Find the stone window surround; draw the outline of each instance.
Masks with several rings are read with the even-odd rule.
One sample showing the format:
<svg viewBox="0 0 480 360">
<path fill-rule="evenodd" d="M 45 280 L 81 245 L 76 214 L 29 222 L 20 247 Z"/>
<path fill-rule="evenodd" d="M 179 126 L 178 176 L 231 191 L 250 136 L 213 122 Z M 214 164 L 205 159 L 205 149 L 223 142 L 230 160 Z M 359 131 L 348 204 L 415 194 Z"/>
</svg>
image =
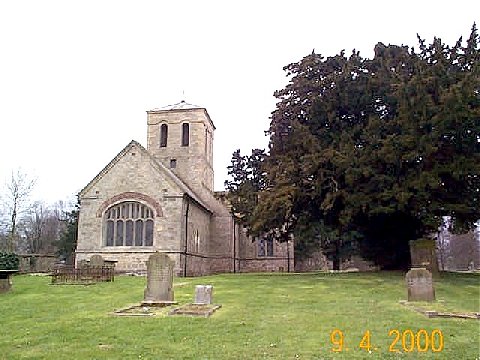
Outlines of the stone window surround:
<svg viewBox="0 0 480 360">
<path fill-rule="evenodd" d="M 123 192 L 112 197 L 103 202 L 101 206 L 98 209 L 96 214 L 97 218 L 103 218 L 106 210 L 111 207 L 121 202 L 130 201 L 142 203 L 147 206 L 154 210 L 154 217 L 162 217 L 163 213 L 162 209 L 158 201 L 148 195 L 136 192 Z"/>
<path fill-rule="evenodd" d="M 160 147 L 167 147 L 168 141 L 168 125 L 164 123 L 160 125 Z"/>
<path fill-rule="evenodd" d="M 190 142 L 190 125 L 188 122 L 184 122 L 185 123 L 182 123 L 181 147 L 188 147 Z"/>
</svg>

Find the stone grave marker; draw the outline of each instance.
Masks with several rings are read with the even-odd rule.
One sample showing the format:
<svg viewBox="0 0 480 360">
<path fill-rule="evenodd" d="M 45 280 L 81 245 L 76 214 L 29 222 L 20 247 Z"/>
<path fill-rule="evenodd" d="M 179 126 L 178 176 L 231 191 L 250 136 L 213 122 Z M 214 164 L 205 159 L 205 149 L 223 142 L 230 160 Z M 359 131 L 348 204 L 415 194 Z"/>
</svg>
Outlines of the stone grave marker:
<svg viewBox="0 0 480 360">
<path fill-rule="evenodd" d="M 433 285 L 432 277 L 432 273 L 425 268 L 413 268 L 408 271 L 406 275 L 407 289 L 407 297 L 408 301 L 435 301 L 435 293 Z"/>
<path fill-rule="evenodd" d="M 84 259 L 85 260 L 80 260 L 78 263 L 78 268 L 81 269 L 87 268 L 89 266 L 89 262 L 88 261 Z"/>
<path fill-rule="evenodd" d="M 166 305 L 175 304 L 174 300 L 173 281 L 173 273 L 174 263 L 167 254 L 160 253 L 156 252 L 150 256 L 147 262 L 147 286 L 144 293 L 144 300 L 141 305 L 155 305 L 159 306 Z"/>
<path fill-rule="evenodd" d="M 18 272 L 18 270 L 0 270 L 0 293 L 5 293 L 10 291 L 12 287 L 12 277 L 14 273 Z"/>
<path fill-rule="evenodd" d="M 195 289 L 195 293 L 194 304 L 199 305 L 208 305 L 212 304 L 213 289 L 213 285 L 196 285 Z"/>
<path fill-rule="evenodd" d="M 438 273 L 438 266 L 436 252 L 436 245 L 434 239 L 419 239 L 417 240 L 413 240 L 409 242 L 412 268 L 425 268 L 434 274 Z"/>
<path fill-rule="evenodd" d="M 104 260 L 102 256 L 97 254 L 98 255 L 92 255 L 90 259 L 89 265 L 92 267 L 103 267 L 104 265 Z"/>
</svg>

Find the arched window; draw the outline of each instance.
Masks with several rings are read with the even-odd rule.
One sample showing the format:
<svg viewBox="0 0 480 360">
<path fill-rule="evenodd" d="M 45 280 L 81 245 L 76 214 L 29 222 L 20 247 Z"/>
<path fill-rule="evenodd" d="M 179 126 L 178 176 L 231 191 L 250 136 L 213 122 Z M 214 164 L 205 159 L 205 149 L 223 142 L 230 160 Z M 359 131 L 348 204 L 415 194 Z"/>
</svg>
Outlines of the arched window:
<svg viewBox="0 0 480 360">
<path fill-rule="evenodd" d="M 161 126 L 160 137 L 160 147 L 165 147 L 167 146 L 168 132 L 168 127 L 166 124 L 162 124 Z"/>
<path fill-rule="evenodd" d="M 182 126 L 182 146 L 189 146 L 189 124 L 187 123 L 183 123 Z"/>
<path fill-rule="evenodd" d="M 104 242 L 105 246 L 153 246 L 154 214 L 152 209 L 145 205 L 138 202 L 129 201 L 114 205 L 107 209 L 104 216 L 105 229 L 104 234 Z"/>
</svg>

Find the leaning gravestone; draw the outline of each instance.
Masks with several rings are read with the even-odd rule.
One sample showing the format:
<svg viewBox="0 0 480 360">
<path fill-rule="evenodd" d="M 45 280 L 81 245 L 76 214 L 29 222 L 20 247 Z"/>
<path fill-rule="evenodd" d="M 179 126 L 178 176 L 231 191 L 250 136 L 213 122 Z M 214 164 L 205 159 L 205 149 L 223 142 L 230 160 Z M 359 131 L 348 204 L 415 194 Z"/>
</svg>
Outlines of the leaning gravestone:
<svg viewBox="0 0 480 360">
<path fill-rule="evenodd" d="M 147 286 L 144 293 L 144 300 L 141 305 L 155 305 L 159 306 L 166 305 L 175 304 L 174 300 L 173 283 L 173 275 L 174 261 L 171 260 L 168 255 L 156 252 L 150 256 L 147 262 Z"/>
<path fill-rule="evenodd" d="M 208 305 L 212 304 L 213 286 L 211 285 L 196 285 L 195 290 L 195 295 L 194 304 L 199 305 Z"/>
<path fill-rule="evenodd" d="M 407 296 L 408 301 L 435 301 L 435 293 L 432 280 L 432 273 L 425 268 L 413 268 L 408 271 L 406 275 L 407 288 L 408 298 Z"/>
</svg>

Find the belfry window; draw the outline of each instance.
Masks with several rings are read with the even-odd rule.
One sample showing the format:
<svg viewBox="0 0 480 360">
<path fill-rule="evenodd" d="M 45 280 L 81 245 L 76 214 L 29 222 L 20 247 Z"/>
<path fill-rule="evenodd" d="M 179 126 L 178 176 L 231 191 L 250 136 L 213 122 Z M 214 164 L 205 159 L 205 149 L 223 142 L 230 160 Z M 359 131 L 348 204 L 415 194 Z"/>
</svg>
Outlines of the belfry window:
<svg viewBox="0 0 480 360">
<path fill-rule="evenodd" d="M 165 147 L 167 146 L 168 132 L 168 127 L 166 124 L 162 124 L 161 126 L 160 135 L 160 147 Z"/>
<path fill-rule="evenodd" d="M 182 126 L 182 146 L 189 146 L 189 124 L 187 123 L 183 123 Z"/>
<path fill-rule="evenodd" d="M 104 233 L 104 246 L 153 246 L 154 213 L 152 209 L 145 205 L 137 202 L 122 202 L 111 207 L 106 210 L 104 217 L 105 228 Z"/>
</svg>

